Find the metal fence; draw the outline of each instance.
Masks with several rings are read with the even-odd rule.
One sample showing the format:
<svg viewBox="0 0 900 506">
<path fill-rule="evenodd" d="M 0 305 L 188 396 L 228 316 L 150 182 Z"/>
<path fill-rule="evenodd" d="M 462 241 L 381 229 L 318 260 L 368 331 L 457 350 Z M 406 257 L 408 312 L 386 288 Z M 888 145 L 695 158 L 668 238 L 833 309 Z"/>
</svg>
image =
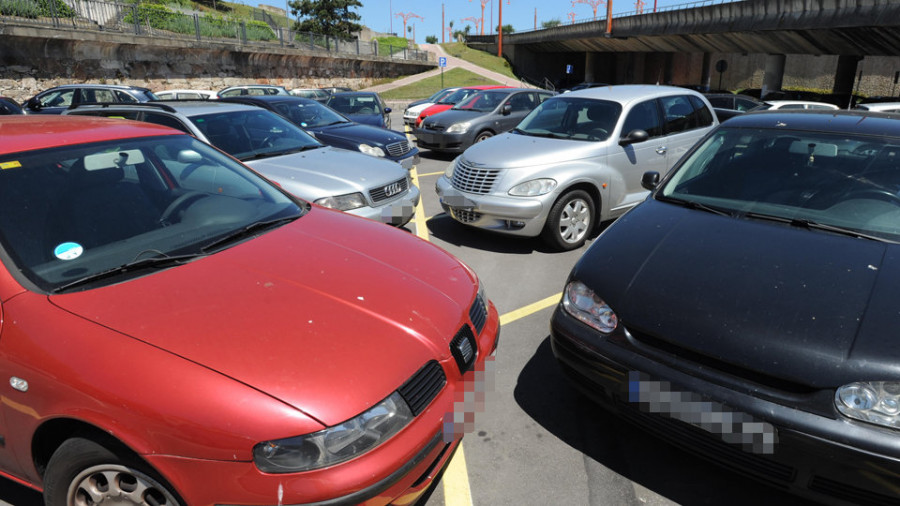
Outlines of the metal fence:
<svg viewBox="0 0 900 506">
<path fill-rule="evenodd" d="M 189 41 L 237 44 L 256 47 L 263 50 L 267 47 L 292 48 L 302 52 L 323 52 L 337 55 L 384 56 L 394 59 L 428 61 L 429 53 L 407 47 L 381 46 L 375 41 L 366 42 L 291 30 L 258 20 L 247 21 L 227 18 L 219 14 L 207 14 L 196 12 L 180 12 L 156 4 L 111 2 L 100 0 L 0 0 L 0 24 L 38 25 L 87 31 L 120 33 Z"/>
</svg>

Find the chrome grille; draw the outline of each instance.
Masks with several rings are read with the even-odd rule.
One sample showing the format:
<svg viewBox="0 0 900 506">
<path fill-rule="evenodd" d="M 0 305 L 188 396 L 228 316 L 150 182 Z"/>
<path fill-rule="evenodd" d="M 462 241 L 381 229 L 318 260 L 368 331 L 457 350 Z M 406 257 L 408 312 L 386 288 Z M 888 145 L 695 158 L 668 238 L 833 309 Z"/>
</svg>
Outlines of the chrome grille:
<svg viewBox="0 0 900 506">
<path fill-rule="evenodd" d="M 452 216 L 458 221 L 464 223 L 473 223 L 477 221 L 481 218 L 481 214 L 477 212 L 471 210 L 461 209 L 451 209 Z"/>
<path fill-rule="evenodd" d="M 410 145 L 408 141 L 399 142 L 390 144 L 389 143 L 386 147 L 388 154 L 393 157 L 399 157 L 405 155 L 411 151 Z"/>
<path fill-rule="evenodd" d="M 409 183 L 407 178 L 403 178 L 386 185 L 370 189 L 369 194 L 373 202 L 377 203 L 405 194 L 409 187 Z"/>
<path fill-rule="evenodd" d="M 408 405 L 414 416 L 420 414 L 437 395 L 446 383 L 446 377 L 442 368 L 437 361 L 432 360 L 415 373 L 398 391 Z"/>
<path fill-rule="evenodd" d="M 487 309 L 485 300 L 479 293 L 469 310 L 469 315 L 477 334 L 481 332 L 485 324 L 487 317 Z"/>
<path fill-rule="evenodd" d="M 494 184 L 499 177 L 501 172 L 499 169 L 489 169 L 479 168 L 467 163 L 461 159 L 455 166 L 451 183 L 454 188 L 458 190 L 471 193 L 482 194 L 490 193 Z"/>
</svg>

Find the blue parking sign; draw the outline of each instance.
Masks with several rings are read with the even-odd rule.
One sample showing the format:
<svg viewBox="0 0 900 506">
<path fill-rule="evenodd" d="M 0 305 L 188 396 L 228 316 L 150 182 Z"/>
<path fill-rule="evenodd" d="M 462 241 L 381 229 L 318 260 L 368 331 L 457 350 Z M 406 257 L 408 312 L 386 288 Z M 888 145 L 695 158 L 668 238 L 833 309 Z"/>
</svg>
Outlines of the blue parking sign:
<svg viewBox="0 0 900 506">
<path fill-rule="evenodd" d="M 446 67 L 447 65 L 447 58 L 445 57 L 439 57 L 439 67 Z"/>
<path fill-rule="evenodd" d="M 571 64 L 567 64 L 566 67 L 566 74 L 572 74 L 573 72 L 573 65 Z"/>
</svg>

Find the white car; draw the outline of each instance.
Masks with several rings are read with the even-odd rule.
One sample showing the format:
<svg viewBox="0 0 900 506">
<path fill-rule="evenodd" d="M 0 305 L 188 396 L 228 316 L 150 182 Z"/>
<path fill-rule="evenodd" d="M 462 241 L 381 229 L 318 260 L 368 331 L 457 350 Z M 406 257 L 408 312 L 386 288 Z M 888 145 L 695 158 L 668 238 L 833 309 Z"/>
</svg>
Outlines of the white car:
<svg viewBox="0 0 900 506">
<path fill-rule="evenodd" d="M 443 98 L 459 88 L 457 86 L 452 88 L 446 88 L 439 91 L 427 98 L 410 103 L 404 111 L 403 116 L 404 123 L 414 128 L 416 119 L 418 116 L 424 109 L 433 105 Z"/>
<path fill-rule="evenodd" d="M 795 100 L 766 100 L 763 104 L 754 109 L 754 111 L 763 110 L 786 110 L 795 109 L 818 110 L 830 109 L 835 110 L 841 109 L 836 105 L 823 102 Z"/>
<path fill-rule="evenodd" d="M 210 100 L 218 98 L 217 92 L 210 90 L 180 89 L 173 89 L 156 92 L 155 93 L 159 100 Z"/>
<path fill-rule="evenodd" d="M 900 113 L 900 102 L 884 102 L 880 103 L 870 103 L 860 104 L 855 107 L 856 109 L 863 110 L 878 112 L 889 113 Z"/>
</svg>

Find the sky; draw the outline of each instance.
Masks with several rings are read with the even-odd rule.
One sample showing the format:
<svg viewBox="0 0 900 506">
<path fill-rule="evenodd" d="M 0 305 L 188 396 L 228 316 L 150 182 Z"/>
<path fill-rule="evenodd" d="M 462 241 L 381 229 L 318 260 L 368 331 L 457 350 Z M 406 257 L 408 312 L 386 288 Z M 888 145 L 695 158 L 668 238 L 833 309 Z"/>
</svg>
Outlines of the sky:
<svg viewBox="0 0 900 506">
<path fill-rule="evenodd" d="M 512 25 L 516 32 L 541 28 L 542 22 L 554 20 L 569 24 L 573 18 L 577 21 L 590 21 L 594 15 L 593 10 L 596 5 L 598 18 L 605 19 L 607 5 L 601 0 L 519 0 L 360 0 L 364 7 L 354 9 L 362 18 L 362 24 L 377 32 L 402 34 L 404 30 L 404 17 L 407 17 L 406 28 L 414 28 L 416 43 L 424 43 L 427 36 L 434 35 L 441 43 L 442 21 L 442 10 L 445 28 L 453 20 L 453 31 L 462 29 L 467 25 L 471 26 L 472 35 L 480 32 L 483 3 L 484 34 L 492 33 L 490 29 L 498 25 L 502 1 L 502 20 L 504 25 Z M 655 1 L 657 9 L 670 8 L 681 5 L 720 3 L 728 0 L 707 0 L 703 2 L 684 0 L 637 0 L 644 2 L 643 12 L 651 12 Z M 613 15 L 636 10 L 636 0 L 618 0 L 613 0 Z M 284 9 L 286 4 L 277 0 L 262 2 Z M 466 18 L 479 19 L 477 31 L 475 21 Z M 408 31 L 407 37 L 412 39 L 413 33 Z M 445 34 L 445 42 L 450 40 L 449 34 Z M 251 1 L 244 2 L 251 5 Z"/>
</svg>

